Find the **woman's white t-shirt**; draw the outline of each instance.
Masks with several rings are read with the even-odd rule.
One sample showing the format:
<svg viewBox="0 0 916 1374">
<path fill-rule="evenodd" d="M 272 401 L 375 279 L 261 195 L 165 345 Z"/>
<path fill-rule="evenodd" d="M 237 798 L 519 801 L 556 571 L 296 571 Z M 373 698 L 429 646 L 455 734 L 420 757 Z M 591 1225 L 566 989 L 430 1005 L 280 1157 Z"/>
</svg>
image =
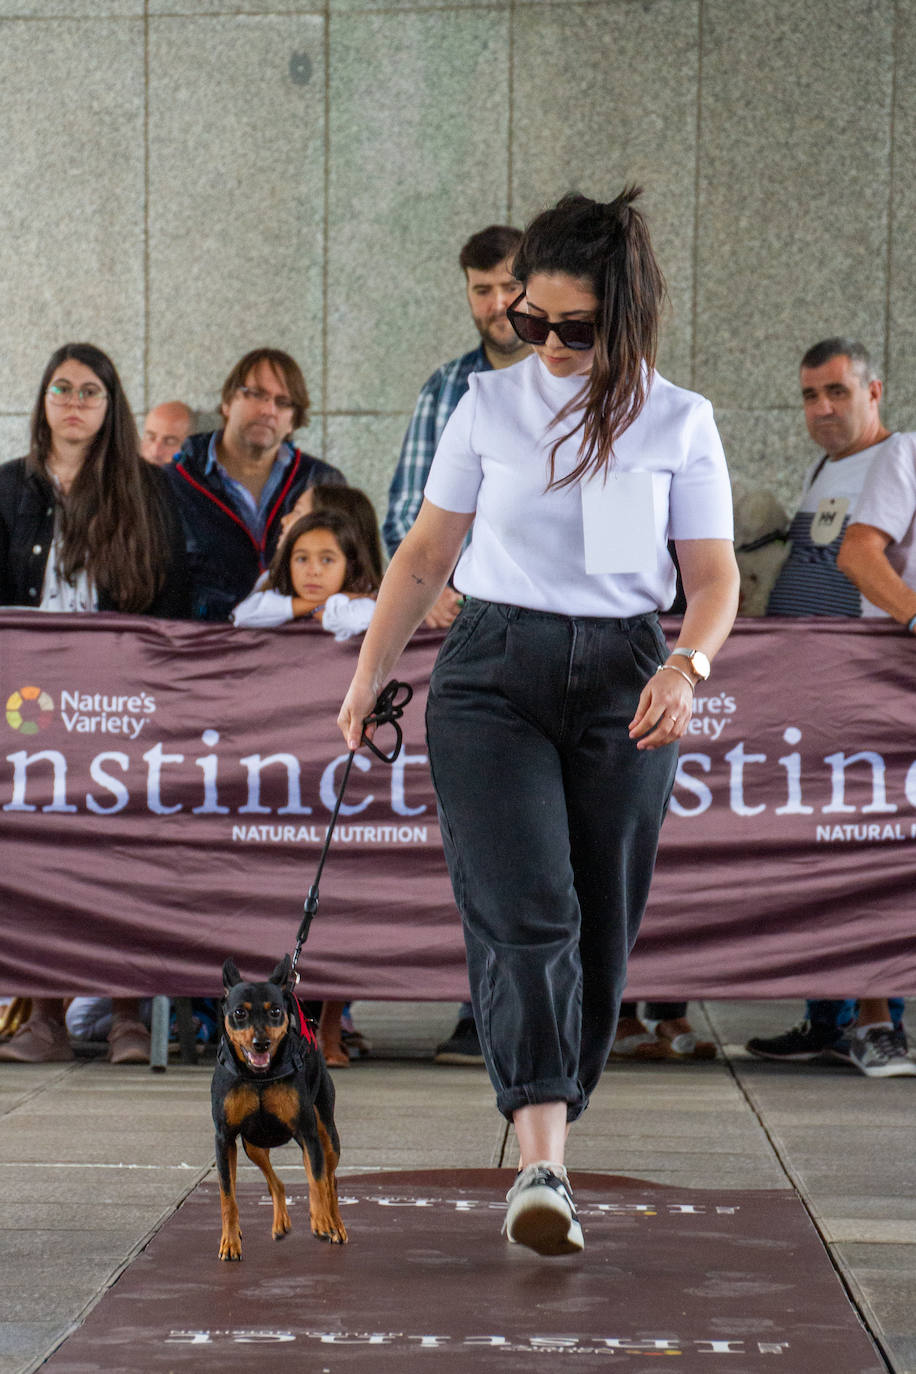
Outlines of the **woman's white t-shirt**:
<svg viewBox="0 0 916 1374">
<path fill-rule="evenodd" d="M 446 511 L 475 514 L 471 543 L 461 556 L 453 581 L 460 592 L 481 599 L 576 616 L 629 617 L 669 607 L 675 594 L 676 573 L 666 545 L 669 539 L 733 539 L 731 492 L 724 455 L 709 401 L 653 373 L 646 402 L 638 418 L 616 442 L 610 476 L 610 506 L 602 492 L 602 515 L 613 572 L 587 572 L 584 507 L 601 479 L 547 491 L 549 452 L 557 437 L 575 426 L 579 412 L 551 428 L 552 417 L 582 390 L 583 377 L 555 378 L 534 354 L 510 368 L 475 374 L 442 434 L 425 488 L 426 499 Z M 560 479 L 577 466 L 581 432 L 558 448 L 554 475 Z M 595 544 L 590 542 L 590 563 L 594 564 Z"/>
</svg>

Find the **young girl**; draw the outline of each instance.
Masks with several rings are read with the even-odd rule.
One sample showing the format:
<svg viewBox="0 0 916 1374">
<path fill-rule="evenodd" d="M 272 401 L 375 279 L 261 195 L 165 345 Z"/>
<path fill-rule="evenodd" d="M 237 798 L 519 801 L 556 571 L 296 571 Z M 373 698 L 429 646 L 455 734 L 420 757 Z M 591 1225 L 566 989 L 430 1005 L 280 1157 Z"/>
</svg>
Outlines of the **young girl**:
<svg viewBox="0 0 916 1374">
<path fill-rule="evenodd" d="M 366 630 L 374 610 L 374 594 L 380 584 L 364 545 L 350 519 L 332 511 L 318 511 L 296 520 L 278 549 L 262 589 L 256 589 L 232 612 L 234 625 L 245 628 L 273 627 L 301 618 L 314 618 L 340 642 Z"/>
<path fill-rule="evenodd" d="M 333 511 L 348 517 L 365 547 L 373 574 L 379 585 L 383 574 L 383 563 L 381 543 L 377 514 L 369 497 L 361 489 L 337 484 L 318 483 L 304 490 L 290 510 L 281 520 L 281 539 L 285 538 L 288 531 L 299 518 L 320 511 Z"/>
<path fill-rule="evenodd" d="M 607 1063 L 633 943 L 645 908 L 657 844 L 696 687 L 731 628 L 737 602 L 729 481 L 709 402 L 668 382 L 654 371 L 664 285 L 632 187 L 608 204 L 570 195 L 529 224 L 513 265 L 522 290 L 507 317 L 533 354 L 510 368 L 474 374 L 440 440 L 416 522 L 393 556 L 338 723 L 350 748 L 359 747 L 363 723 L 410 635 L 435 602 L 462 553 L 453 581 L 466 600 L 441 649 L 430 683 L 426 729 L 445 852 L 463 921 L 475 1018 L 499 1109 L 515 1126 L 521 1171 L 507 1198 L 506 1236 L 547 1256 L 578 1251 L 584 1243 L 564 1164 L 567 1129 L 583 1113 Z M 676 590 L 668 539 L 675 541 L 687 603 L 676 644 L 668 650 L 657 618 Z M 472 543 L 460 552 L 473 521 Z"/>
<path fill-rule="evenodd" d="M 316 618 L 339 642 L 366 630 L 375 607 L 374 594 L 381 580 L 381 561 L 376 514 L 367 496 L 354 489 L 329 485 L 306 489 L 286 519 L 288 523 L 270 569 L 250 596 L 235 609 L 232 619 L 237 626 L 252 628 L 280 625 L 296 618 Z M 348 1067 L 350 1060 L 344 1036 L 343 1018 L 346 1005 L 343 1001 L 324 1001 L 320 1015 L 318 1038 L 325 1059 L 330 1068 Z M 351 1024 L 349 1034 L 355 1046 L 367 1044 Z M 365 535 L 374 533 L 375 558 Z M 302 508 L 311 508 L 312 514 L 301 515 Z"/>
</svg>

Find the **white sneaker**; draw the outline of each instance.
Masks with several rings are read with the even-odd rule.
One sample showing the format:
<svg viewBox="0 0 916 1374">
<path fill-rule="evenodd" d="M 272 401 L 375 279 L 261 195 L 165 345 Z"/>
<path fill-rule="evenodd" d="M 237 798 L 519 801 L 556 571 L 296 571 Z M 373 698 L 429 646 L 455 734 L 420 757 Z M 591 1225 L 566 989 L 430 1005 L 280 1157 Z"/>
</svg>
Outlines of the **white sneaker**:
<svg viewBox="0 0 916 1374">
<path fill-rule="evenodd" d="M 871 1077 L 916 1076 L 916 1064 L 908 1057 L 906 1033 L 882 1027 L 870 1027 L 863 1036 L 853 1035 L 850 1041 L 850 1062 L 865 1075 Z"/>
<path fill-rule="evenodd" d="M 578 1219 L 566 1171 L 563 1166 L 541 1161 L 523 1168 L 507 1195 L 508 1209 L 503 1229 L 510 1242 L 524 1245 L 543 1255 L 560 1255 L 580 1252 L 584 1247 L 582 1229 Z"/>
</svg>

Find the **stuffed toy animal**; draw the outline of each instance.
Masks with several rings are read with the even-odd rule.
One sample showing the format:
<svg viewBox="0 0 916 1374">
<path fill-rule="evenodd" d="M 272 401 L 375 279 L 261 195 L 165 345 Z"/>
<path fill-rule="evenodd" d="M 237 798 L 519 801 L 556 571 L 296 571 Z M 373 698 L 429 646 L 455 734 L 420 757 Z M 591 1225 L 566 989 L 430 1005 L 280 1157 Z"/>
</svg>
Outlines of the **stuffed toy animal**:
<svg viewBox="0 0 916 1374">
<path fill-rule="evenodd" d="M 739 616 L 765 616 L 768 597 L 789 550 L 787 535 L 789 519 L 783 507 L 770 490 L 734 483 L 735 550 L 740 574 Z"/>
</svg>

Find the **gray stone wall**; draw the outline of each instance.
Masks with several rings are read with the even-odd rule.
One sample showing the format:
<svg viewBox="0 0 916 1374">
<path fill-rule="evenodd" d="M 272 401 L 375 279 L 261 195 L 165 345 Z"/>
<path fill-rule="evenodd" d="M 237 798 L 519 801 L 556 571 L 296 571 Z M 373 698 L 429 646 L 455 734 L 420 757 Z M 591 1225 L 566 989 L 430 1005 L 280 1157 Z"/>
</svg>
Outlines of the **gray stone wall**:
<svg viewBox="0 0 916 1374">
<path fill-rule="evenodd" d="M 790 508 L 812 450 L 798 410 L 797 360 L 807 345 L 830 333 L 852 333 L 871 346 L 886 382 L 885 418 L 895 427 L 916 427 L 915 184 L 910 172 L 916 122 L 916 28 L 911 0 L 489 0 L 0 0 L 0 458 L 22 453 L 35 388 L 50 351 L 69 338 L 88 338 L 112 353 L 136 410 L 176 396 L 211 412 L 227 368 L 247 348 L 266 342 L 289 349 L 303 364 L 315 405 L 304 446 L 336 463 L 383 508 L 387 485 L 419 386 L 436 365 L 474 345 L 456 253 L 467 234 L 493 220 L 519 223 L 571 187 L 605 200 L 631 179 L 639 180 L 671 296 L 659 366 L 673 380 L 711 396 L 734 475 L 771 487 Z"/>
</svg>

